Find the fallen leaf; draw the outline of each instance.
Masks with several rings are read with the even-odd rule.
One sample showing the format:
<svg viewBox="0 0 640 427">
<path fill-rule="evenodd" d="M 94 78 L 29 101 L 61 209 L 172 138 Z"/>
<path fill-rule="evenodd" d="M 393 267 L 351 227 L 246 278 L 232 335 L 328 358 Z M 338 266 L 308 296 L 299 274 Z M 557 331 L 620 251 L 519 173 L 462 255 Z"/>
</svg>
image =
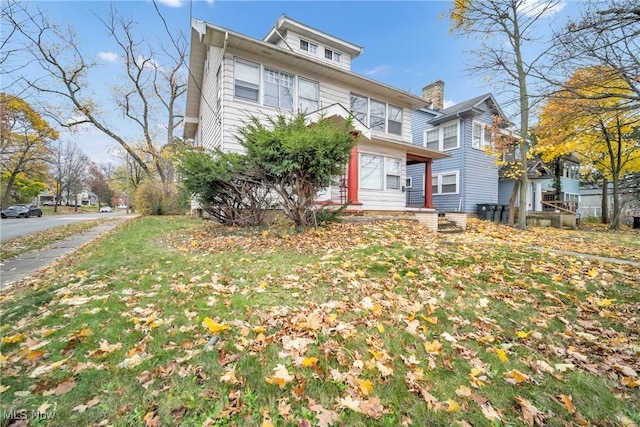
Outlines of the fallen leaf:
<svg viewBox="0 0 640 427">
<path fill-rule="evenodd" d="M 576 411 L 576 409 L 572 401 L 572 396 L 570 395 L 565 395 L 563 394 L 558 396 L 558 397 L 563 403 L 565 407 L 570 414 L 574 414 Z"/>
<path fill-rule="evenodd" d="M 279 363 L 274 369 L 274 374 L 270 377 L 266 378 L 266 382 L 274 385 L 278 385 L 281 389 L 289 382 L 293 381 L 294 377 L 290 375 L 285 366 Z"/>
<path fill-rule="evenodd" d="M 361 393 L 365 396 L 366 396 L 372 392 L 374 387 L 373 386 L 372 382 L 367 380 L 357 379 L 358 387 Z"/>
<path fill-rule="evenodd" d="M 205 317 L 202 323 L 204 327 L 208 328 L 209 333 L 215 334 L 226 331 L 230 328 L 228 325 L 224 324 L 217 323 L 209 317 Z"/>
<path fill-rule="evenodd" d="M 75 381 L 70 380 L 72 381 L 64 381 L 60 383 L 53 389 L 43 392 L 43 396 L 45 396 L 54 395 L 59 396 L 68 392 L 73 389 L 76 385 Z"/>
<path fill-rule="evenodd" d="M 526 425 L 531 426 L 537 425 L 540 426 L 544 426 L 545 420 L 544 414 L 540 411 L 526 399 L 520 396 L 516 396 L 515 399 L 516 402 L 520 407 L 522 418 Z"/>
</svg>

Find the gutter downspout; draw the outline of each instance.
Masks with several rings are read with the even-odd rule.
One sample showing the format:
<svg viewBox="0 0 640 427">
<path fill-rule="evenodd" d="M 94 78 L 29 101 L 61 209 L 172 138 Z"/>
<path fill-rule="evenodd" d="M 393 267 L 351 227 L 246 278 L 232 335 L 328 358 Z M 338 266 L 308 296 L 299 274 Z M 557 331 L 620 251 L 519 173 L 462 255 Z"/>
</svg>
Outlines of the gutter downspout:
<svg viewBox="0 0 640 427">
<path fill-rule="evenodd" d="M 464 122 L 462 118 L 458 112 L 456 115 L 458 117 L 460 125 L 460 132 L 461 158 L 462 162 L 460 166 L 461 170 L 461 180 L 464 185 L 461 185 L 462 188 L 466 188 L 466 171 L 467 169 L 465 163 L 465 152 L 464 135 Z M 463 212 L 466 205 L 466 191 L 462 190 L 459 205 L 459 212 Z"/>
</svg>

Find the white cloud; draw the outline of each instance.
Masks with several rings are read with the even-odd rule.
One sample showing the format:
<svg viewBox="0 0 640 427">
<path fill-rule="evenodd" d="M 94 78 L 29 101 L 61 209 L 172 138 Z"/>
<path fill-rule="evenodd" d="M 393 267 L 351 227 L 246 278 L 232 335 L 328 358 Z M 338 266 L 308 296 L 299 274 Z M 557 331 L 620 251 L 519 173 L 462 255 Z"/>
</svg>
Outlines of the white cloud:
<svg viewBox="0 0 640 427">
<path fill-rule="evenodd" d="M 452 106 L 456 105 L 456 102 L 449 100 L 444 100 L 443 104 L 443 108 L 448 108 Z"/>
<path fill-rule="evenodd" d="M 109 52 L 98 52 L 97 56 L 101 59 L 108 62 L 116 62 L 118 59 L 118 55 L 117 53 Z"/>
<path fill-rule="evenodd" d="M 380 66 L 366 72 L 366 74 L 370 76 L 383 74 L 387 74 L 390 69 L 390 67 L 388 66 Z"/>
<path fill-rule="evenodd" d="M 528 16 L 533 17 L 542 14 L 541 16 L 548 17 L 553 15 L 561 11 L 564 7 L 566 3 L 564 0 L 558 1 L 554 6 L 549 6 L 550 0 L 523 0 L 523 13 Z"/>
<path fill-rule="evenodd" d="M 159 2 L 160 3 L 165 5 L 166 6 L 176 8 L 182 7 L 184 3 L 183 0 L 158 0 Z"/>
</svg>

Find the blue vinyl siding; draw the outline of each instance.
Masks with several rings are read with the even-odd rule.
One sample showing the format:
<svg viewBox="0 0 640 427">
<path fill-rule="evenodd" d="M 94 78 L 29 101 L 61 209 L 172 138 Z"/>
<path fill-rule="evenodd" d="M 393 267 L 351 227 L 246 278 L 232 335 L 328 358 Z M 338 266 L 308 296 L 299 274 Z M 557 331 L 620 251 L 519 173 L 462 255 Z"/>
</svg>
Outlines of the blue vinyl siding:
<svg viewBox="0 0 640 427">
<path fill-rule="evenodd" d="M 474 120 L 491 126 L 492 120 L 492 112 L 488 105 L 482 103 L 478 110 L 485 110 L 472 116 L 459 119 L 459 148 L 445 151 L 453 157 L 435 160 L 432 164 L 432 172 L 434 176 L 446 172 L 458 171 L 458 194 L 433 195 L 433 203 L 438 211 L 460 211 L 470 213 L 477 213 L 477 204 L 486 203 L 498 203 L 498 167 L 495 162 L 495 158 L 481 149 L 472 148 L 472 125 Z M 436 115 L 423 111 L 414 111 L 412 117 L 413 144 L 423 145 L 424 130 L 434 127 L 426 123 Z M 412 165 L 407 168 L 407 174 L 413 178 L 413 190 L 423 189 L 424 165 Z M 439 126 L 448 124 L 444 123 Z"/>
</svg>

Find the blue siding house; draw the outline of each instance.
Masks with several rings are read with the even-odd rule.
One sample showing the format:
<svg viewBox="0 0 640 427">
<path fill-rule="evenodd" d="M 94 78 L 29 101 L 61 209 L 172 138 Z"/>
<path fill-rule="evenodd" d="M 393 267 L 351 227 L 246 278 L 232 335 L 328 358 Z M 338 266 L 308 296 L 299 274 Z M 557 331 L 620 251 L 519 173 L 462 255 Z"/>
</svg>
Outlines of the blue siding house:
<svg viewBox="0 0 640 427">
<path fill-rule="evenodd" d="M 423 88 L 423 98 L 430 102 L 430 108 L 423 108 L 412 111 L 412 123 L 413 143 L 431 149 L 445 152 L 452 157 L 435 160 L 432 165 L 431 177 L 425 177 L 424 164 L 411 165 L 407 166 L 407 206 L 423 206 L 424 185 L 431 185 L 433 205 L 440 212 L 453 212 L 476 213 L 478 204 L 499 203 L 499 170 L 495 157 L 484 150 L 491 142 L 490 129 L 495 114 L 508 121 L 492 94 L 483 95 L 443 109 L 444 82 L 437 81 Z"/>
</svg>

